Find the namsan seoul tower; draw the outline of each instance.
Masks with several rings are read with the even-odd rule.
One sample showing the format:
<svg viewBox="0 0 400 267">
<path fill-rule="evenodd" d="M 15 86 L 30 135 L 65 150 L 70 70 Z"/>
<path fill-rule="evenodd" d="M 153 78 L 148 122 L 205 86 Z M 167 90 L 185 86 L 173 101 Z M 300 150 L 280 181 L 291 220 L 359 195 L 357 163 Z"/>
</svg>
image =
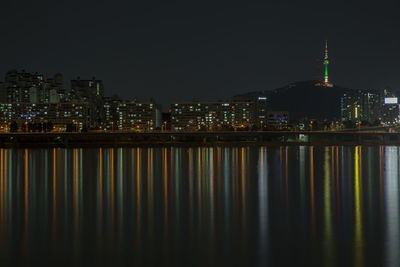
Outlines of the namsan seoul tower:
<svg viewBox="0 0 400 267">
<path fill-rule="evenodd" d="M 328 70 L 329 59 L 328 56 L 328 44 L 326 39 L 325 42 L 325 50 L 323 63 L 325 67 L 324 79 L 324 83 L 325 85 L 329 85 Z"/>
</svg>

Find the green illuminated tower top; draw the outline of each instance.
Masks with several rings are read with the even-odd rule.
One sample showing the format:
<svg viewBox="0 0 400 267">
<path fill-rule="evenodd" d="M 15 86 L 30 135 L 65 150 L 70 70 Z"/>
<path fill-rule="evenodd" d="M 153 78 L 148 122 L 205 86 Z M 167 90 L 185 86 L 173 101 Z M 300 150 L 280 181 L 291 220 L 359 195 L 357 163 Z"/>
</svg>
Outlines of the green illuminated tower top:
<svg viewBox="0 0 400 267">
<path fill-rule="evenodd" d="M 328 66 L 329 62 L 328 55 L 328 48 L 327 39 L 325 42 L 325 51 L 323 63 L 325 66 L 324 83 L 327 84 L 329 83 L 328 74 Z"/>
</svg>

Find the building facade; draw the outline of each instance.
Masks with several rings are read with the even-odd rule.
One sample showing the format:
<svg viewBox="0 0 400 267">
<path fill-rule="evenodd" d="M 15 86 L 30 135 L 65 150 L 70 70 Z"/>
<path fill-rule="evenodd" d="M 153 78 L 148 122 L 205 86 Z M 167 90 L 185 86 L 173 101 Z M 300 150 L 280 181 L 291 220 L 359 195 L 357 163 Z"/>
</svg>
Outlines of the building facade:
<svg viewBox="0 0 400 267">
<path fill-rule="evenodd" d="M 6 73 L 5 82 L 0 84 L 0 102 L 5 103 L 55 103 L 62 102 L 65 97 L 65 92 L 62 75 L 58 73 L 51 78 L 44 81 L 43 75 L 36 73 L 30 73 L 23 71 L 11 70 Z"/>
<path fill-rule="evenodd" d="M 341 98 L 341 121 L 344 122 L 348 121 L 355 122 L 364 122 L 376 125 L 382 122 L 385 123 L 397 123 L 399 120 L 399 106 L 397 97 L 393 93 L 388 90 L 356 90 L 345 93 Z"/>
<path fill-rule="evenodd" d="M 71 80 L 71 89 L 69 93 L 69 97 L 71 102 L 87 102 L 89 106 L 89 128 L 98 128 L 102 126 L 104 119 L 104 104 L 103 100 L 104 96 L 104 86 L 102 81 L 94 78 L 91 80 L 81 80 L 79 77 L 75 80 Z"/>
<path fill-rule="evenodd" d="M 0 103 L 0 124 L 3 129 L 9 129 L 11 124 L 15 123 L 20 129 L 25 130 L 26 125 L 31 124 L 51 123 L 56 130 L 63 131 L 67 130 L 68 127 L 75 131 L 82 131 L 88 124 L 88 103 Z"/>
<path fill-rule="evenodd" d="M 0 89 L 3 91 L 0 94 L 2 102 L 15 103 L 28 103 L 34 101 L 39 103 L 39 98 L 44 98 L 46 95 L 46 86 L 43 80 L 43 76 L 37 73 L 30 73 L 23 71 L 11 70 L 6 73 L 5 81 Z"/>
<path fill-rule="evenodd" d="M 130 131 L 134 130 L 137 131 L 150 131 L 158 129 L 161 129 L 161 106 L 153 102 L 147 102 L 125 101 L 121 101 L 115 105 L 115 116 L 114 120 L 110 120 L 111 122 L 111 129 L 114 129 Z"/>
<path fill-rule="evenodd" d="M 173 103 L 170 108 L 171 116 L 171 129 L 176 131 L 185 130 L 193 131 L 200 130 L 230 130 L 240 128 L 250 128 L 265 123 L 266 116 L 266 112 L 261 114 L 256 102 L 254 100 L 232 99 L 229 101 L 203 102 L 197 101 Z M 263 108 L 263 112 L 267 110 Z"/>
</svg>

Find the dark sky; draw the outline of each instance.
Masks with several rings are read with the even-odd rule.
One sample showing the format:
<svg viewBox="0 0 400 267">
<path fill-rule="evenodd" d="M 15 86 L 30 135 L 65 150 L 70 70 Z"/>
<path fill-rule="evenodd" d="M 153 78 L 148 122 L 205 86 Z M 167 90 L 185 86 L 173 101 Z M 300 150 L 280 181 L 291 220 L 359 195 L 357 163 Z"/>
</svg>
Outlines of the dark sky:
<svg viewBox="0 0 400 267">
<path fill-rule="evenodd" d="M 105 82 L 106 96 L 116 93 L 125 98 L 137 97 L 143 101 L 152 97 L 166 106 L 173 101 L 197 99 L 222 99 L 235 94 L 279 87 L 293 81 L 313 79 L 323 71 L 319 61 L 323 54 L 323 43 L 325 38 L 329 39 L 330 57 L 330 77 L 332 82 L 342 86 L 358 88 L 381 88 L 389 85 L 393 88 L 400 88 L 400 19 L 397 6 L 380 1 L 373 4 L 348 2 L 343 4 L 333 1 L 300 2 L 296 4 L 280 1 L 251 2 L 185 1 L 178 2 L 166 1 L 90 1 L 58 0 L 54 1 L 2 1 L 0 22 L 0 71 L 3 81 L 6 70 L 17 68 L 32 72 L 38 71 L 47 77 L 61 71 L 67 81 L 78 76 L 86 79 L 95 76 Z"/>
</svg>

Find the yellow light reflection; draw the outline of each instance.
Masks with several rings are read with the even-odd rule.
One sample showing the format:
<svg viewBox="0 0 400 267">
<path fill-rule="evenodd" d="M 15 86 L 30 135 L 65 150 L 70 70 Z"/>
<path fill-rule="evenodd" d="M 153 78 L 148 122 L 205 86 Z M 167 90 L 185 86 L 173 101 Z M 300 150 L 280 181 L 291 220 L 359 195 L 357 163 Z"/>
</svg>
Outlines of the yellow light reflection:
<svg viewBox="0 0 400 267">
<path fill-rule="evenodd" d="M 362 247 L 363 243 L 362 228 L 362 222 L 361 199 L 361 189 L 360 182 L 361 178 L 360 173 L 360 155 L 361 147 L 355 147 L 354 166 L 354 185 L 355 195 L 354 193 L 355 201 L 355 235 L 354 239 L 355 259 L 355 266 L 364 266 L 363 261 L 363 252 Z"/>
<path fill-rule="evenodd" d="M 136 164 L 136 168 L 137 172 L 136 175 L 137 183 L 136 187 L 137 203 L 137 231 L 136 231 L 138 238 L 137 237 L 137 241 L 140 245 L 141 233 L 141 166 L 140 159 L 141 161 L 140 154 L 140 148 L 135 149 L 137 150 L 136 160 L 137 160 Z"/>
</svg>

